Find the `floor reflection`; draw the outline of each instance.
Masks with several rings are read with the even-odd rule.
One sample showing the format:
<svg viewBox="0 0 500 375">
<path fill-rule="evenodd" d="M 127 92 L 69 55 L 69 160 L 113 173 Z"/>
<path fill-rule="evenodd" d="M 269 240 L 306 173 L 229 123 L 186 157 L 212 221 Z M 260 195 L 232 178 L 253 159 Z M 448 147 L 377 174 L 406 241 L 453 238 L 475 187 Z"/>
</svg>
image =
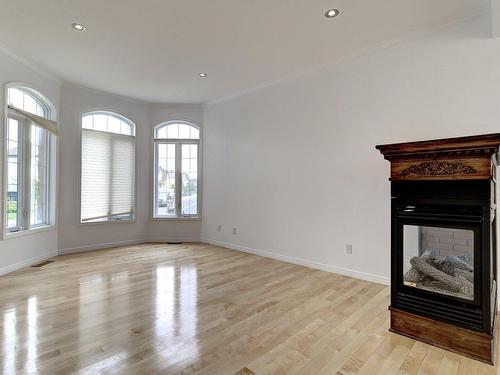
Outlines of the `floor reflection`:
<svg viewBox="0 0 500 375">
<path fill-rule="evenodd" d="M 37 373 L 37 360 L 38 330 L 38 326 L 37 321 L 38 317 L 37 302 L 37 296 L 33 296 L 28 299 L 27 318 L 28 329 L 27 346 L 27 355 L 25 367 L 26 371 L 30 373 Z"/>
<path fill-rule="evenodd" d="M 38 369 L 38 314 L 37 296 L 32 296 L 22 302 L 21 308 L 17 311 L 15 308 L 5 311 L 3 315 L 3 352 L 0 358 L 0 362 L 2 365 L 2 374 L 9 374 L 28 373 L 32 374 L 37 373 Z"/>
<path fill-rule="evenodd" d="M 156 271 L 156 293 L 154 302 L 156 315 L 155 318 L 155 335 L 158 337 L 162 337 L 172 332 L 174 325 L 175 286 L 176 282 L 175 277 L 175 270 L 173 266 L 167 267 L 159 267 Z"/>
<path fill-rule="evenodd" d="M 157 268 L 156 273 L 156 295 L 154 300 L 156 313 L 155 320 L 155 334 L 158 339 L 168 341 L 175 338 L 176 342 L 183 341 L 183 347 L 173 353 L 168 347 L 161 353 L 165 358 L 167 364 L 196 358 L 199 356 L 199 352 L 198 343 L 196 338 L 197 330 L 197 309 L 198 287 L 197 270 L 193 267 L 186 267 L 162 266 Z"/>
<path fill-rule="evenodd" d="M 177 325 L 177 335 L 192 337 L 195 337 L 197 332 L 197 299 L 198 295 L 197 290 L 197 270 L 193 266 L 188 268 L 181 268 L 180 275 L 180 324 Z"/>
<path fill-rule="evenodd" d="M 16 308 L 5 312 L 3 318 L 3 336 L 4 340 L 3 351 L 3 374 L 15 374 L 16 354 L 16 345 L 17 341 L 16 328 Z"/>
</svg>

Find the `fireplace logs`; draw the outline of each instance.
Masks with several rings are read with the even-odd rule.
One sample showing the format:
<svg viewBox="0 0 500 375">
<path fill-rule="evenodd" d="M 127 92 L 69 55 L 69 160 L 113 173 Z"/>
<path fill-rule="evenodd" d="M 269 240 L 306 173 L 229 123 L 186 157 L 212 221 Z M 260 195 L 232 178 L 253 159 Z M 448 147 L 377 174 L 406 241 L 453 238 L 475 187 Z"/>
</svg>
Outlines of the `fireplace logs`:
<svg viewBox="0 0 500 375">
<path fill-rule="evenodd" d="M 474 277 L 473 264 L 473 258 L 466 256 L 447 256 L 441 259 L 435 256 L 431 251 L 428 251 L 421 256 L 416 256 L 411 258 L 410 262 L 412 266 L 409 271 L 405 273 L 404 278 L 405 284 L 429 290 L 443 292 L 450 295 L 472 299 L 473 297 L 473 281 Z"/>
</svg>

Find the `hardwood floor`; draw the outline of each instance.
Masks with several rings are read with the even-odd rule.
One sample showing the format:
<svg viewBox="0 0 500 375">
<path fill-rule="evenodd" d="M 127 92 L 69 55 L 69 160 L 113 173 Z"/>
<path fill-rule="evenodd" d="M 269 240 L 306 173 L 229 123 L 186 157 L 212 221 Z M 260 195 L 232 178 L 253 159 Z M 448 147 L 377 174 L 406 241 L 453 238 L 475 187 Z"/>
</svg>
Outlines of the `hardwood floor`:
<svg viewBox="0 0 500 375">
<path fill-rule="evenodd" d="M 0 366 L 4 374 L 38 373 L 43 374 L 129 374 L 253 374 L 381 374 L 460 374 L 500 374 L 494 367 L 388 332 L 388 287 L 204 244 L 169 245 L 148 244 L 58 257 L 52 263 L 40 268 L 28 268 L 0 278 Z"/>
</svg>

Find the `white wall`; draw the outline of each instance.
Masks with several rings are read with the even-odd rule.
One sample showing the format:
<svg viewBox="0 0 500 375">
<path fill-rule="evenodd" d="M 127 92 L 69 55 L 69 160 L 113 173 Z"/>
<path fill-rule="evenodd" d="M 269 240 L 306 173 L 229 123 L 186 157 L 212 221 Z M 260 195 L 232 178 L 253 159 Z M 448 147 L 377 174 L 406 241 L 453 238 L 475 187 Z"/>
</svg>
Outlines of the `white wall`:
<svg viewBox="0 0 500 375">
<path fill-rule="evenodd" d="M 202 124 L 202 107 L 194 105 L 167 105 L 151 104 L 65 83 L 62 88 L 62 101 L 61 99 L 63 133 L 61 139 L 61 191 L 59 203 L 59 210 L 61 220 L 59 234 L 59 248 L 62 253 L 90 250 L 112 246 L 149 241 L 199 240 L 201 228 L 200 221 L 152 220 L 152 129 L 156 124 L 175 119 L 183 119 Z M 112 111 L 128 118 L 136 124 L 136 145 L 137 185 L 136 218 L 135 222 L 92 223 L 80 224 L 80 161 L 81 125 L 80 118 L 83 113 L 97 110 Z"/>
<path fill-rule="evenodd" d="M 60 117 L 59 109 L 60 95 L 60 82 L 54 78 L 46 74 L 41 72 L 16 58 L 9 52 L 0 49 L 0 117 L 2 121 L 0 128 L 0 148 L 2 163 L 0 163 L 0 187 L 1 197 L 0 202 L 1 212 L 3 212 L 4 197 L 3 184 L 4 175 L 3 168 L 4 142 L 4 128 L 3 124 L 5 104 L 5 84 L 13 82 L 21 82 L 45 95 L 56 108 L 57 116 Z M 55 228 L 48 230 L 20 236 L 11 237 L 7 239 L 0 239 L 0 274 L 7 273 L 20 267 L 32 264 L 57 254 L 58 244 L 57 230 Z M 3 213 L 0 217 L 0 228 L 3 228 L 4 217 Z"/>
<path fill-rule="evenodd" d="M 486 17 L 432 32 L 428 32 L 386 49 L 348 61 L 223 102 L 209 104 L 205 107 L 204 130 L 204 204 L 202 234 L 204 240 L 348 274 L 376 281 L 388 282 L 390 241 L 389 163 L 373 148 L 378 144 L 477 134 L 500 131 L 500 39 L 491 39 Z M 345 255 L 345 245 L 353 243 L 353 255 Z M 222 232 L 217 231 L 217 224 L 222 224 Z M 237 235 L 232 234 L 232 227 L 237 227 Z"/>
</svg>

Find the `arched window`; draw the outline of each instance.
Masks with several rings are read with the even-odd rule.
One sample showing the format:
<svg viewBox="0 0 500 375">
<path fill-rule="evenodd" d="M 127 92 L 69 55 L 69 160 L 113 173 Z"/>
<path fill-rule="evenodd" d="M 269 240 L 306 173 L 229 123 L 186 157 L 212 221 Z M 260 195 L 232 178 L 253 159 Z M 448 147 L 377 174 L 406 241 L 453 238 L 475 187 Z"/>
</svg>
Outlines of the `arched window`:
<svg viewBox="0 0 500 375">
<path fill-rule="evenodd" d="M 134 219 L 135 203 L 135 124 L 123 116 L 110 112 L 93 112 L 82 115 L 81 180 L 81 223 L 112 221 L 125 221 Z"/>
<path fill-rule="evenodd" d="M 155 139 L 186 139 L 199 140 L 199 129 L 193 125 L 189 123 L 181 122 L 168 122 L 160 125 L 155 128 Z"/>
<path fill-rule="evenodd" d="M 85 114 L 82 118 L 82 128 L 87 129 L 132 136 L 135 136 L 135 125 L 131 121 L 124 117 L 114 113 L 106 112 L 91 112 L 93 113 Z"/>
<path fill-rule="evenodd" d="M 51 115 L 53 110 L 53 106 L 42 95 L 36 91 L 29 88 L 21 87 L 8 87 L 8 104 L 17 108 L 36 115 L 43 117 L 43 118 L 51 120 Z"/>
<path fill-rule="evenodd" d="M 55 223 L 55 189 L 56 185 L 55 174 L 57 135 L 57 124 L 51 120 L 55 119 L 55 108 L 42 94 L 30 88 L 21 86 L 12 86 L 7 88 L 7 101 L 6 150 L 7 166 L 5 176 L 7 183 L 7 191 L 5 209 L 5 229 L 7 234 L 17 232 L 34 229 Z"/>
<path fill-rule="evenodd" d="M 200 205 L 199 183 L 200 179 L 200 160 L 199 153 L 200 131 L 198 127 L 192 123 L 181 121 L 172 121 L 156 126 L 154 130 L 154 201 L 153 214 L 154 218 L 166 218 L 199 217 Z"/>
</svg>

